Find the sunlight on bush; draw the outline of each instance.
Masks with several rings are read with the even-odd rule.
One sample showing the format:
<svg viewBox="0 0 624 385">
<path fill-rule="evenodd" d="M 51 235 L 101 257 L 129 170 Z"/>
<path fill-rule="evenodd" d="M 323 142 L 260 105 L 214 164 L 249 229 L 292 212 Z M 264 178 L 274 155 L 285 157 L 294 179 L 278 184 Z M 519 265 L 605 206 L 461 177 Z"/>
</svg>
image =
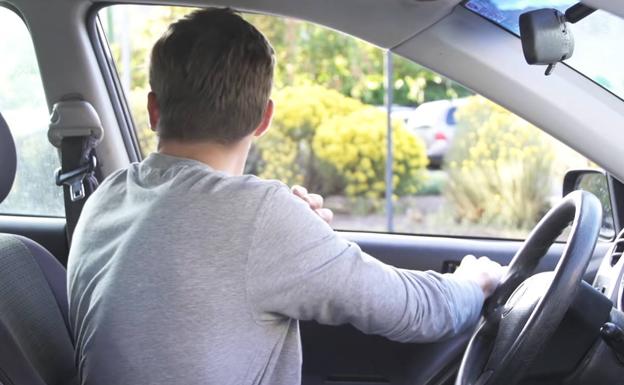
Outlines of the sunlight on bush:
<svg viewBox="0 0 624 385">
<path fill-rule="evenodd" d="M 275 104 L 275 113 L 271 129 L 261 138 L 256 142 L 258 156 L 249 159 L 247 171 L 253 173 L 257 173 L 260 177 L 280 180 L 290 185 L 295 184 L 304 184 L 311 190 L 326 194 L 333 193 L 342 189 L 339 179 L 328 169 L 319 163 L 312 147 L 312 142 L 318 127 L 332 117 L 347 115 L 357 110 L 364 108 L 364 104 L 354 99 L 345 96 L 337 91 L 314 85 L 303 85 L 305 86 L 286 87 L 273 93 L 273 97 Z"/>
<path fill-rule="evenodd" d="M 333 118 L 319 127 L 313 142 L 313 148 L 320 160 L 336 170 L 337 175 L 345 181 L 345 192 L 348 197 L 365 196 L 374 198 L 383 196 L 385 189 L 384 177 L 386 153 L 386 116 L 384 112 L 374 107 L 368 107 L 345 116 Z M 396 195 L 413 195 L 422 187 L 426 174 L 427 157 L 423 142 L 407 130 L 401 122 L 395 121 L 393 125 L 394 144 L 393 185 Z"/>
<path fill-rule="evenodd" d="M 455 211 L 456 222 L 465 222 L 496 225 L 515 230 L 531 228 L 550 207 L 549 198 L 552 194 L 552 185 L 554 153 L 550 138 L 530 124 L 501 107 L 481 97 L 476 96 L 457 111 L 458 131 L 448 155 L 448 168 L 449 177 L 446 194 Z"/>
</svg>

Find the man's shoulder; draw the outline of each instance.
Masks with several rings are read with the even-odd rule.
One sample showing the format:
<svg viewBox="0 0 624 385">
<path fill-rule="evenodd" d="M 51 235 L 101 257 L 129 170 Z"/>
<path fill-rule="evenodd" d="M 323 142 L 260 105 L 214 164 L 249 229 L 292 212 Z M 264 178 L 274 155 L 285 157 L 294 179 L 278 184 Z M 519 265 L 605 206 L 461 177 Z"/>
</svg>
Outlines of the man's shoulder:
<svg viewBox="0 0 624 385">
<path fill-rule="evenodd" d="M 102 199 L 106 200 L 114 195 L 114 200 L 119 200 L 119 193 L 131 193 L 128 189 L 128 185 L 137 185 L 152 191 L 161 191 L 156 195 L 161 199 L 167 199 L 173 195 L 181 199 L 187 199 L 191 201 L 219 202 L 224 203 L 231 200 L 239 202 L 244 201 L 257 204 L 262 201 L 272 198 L 280 200 L 286 195 L 290 195 L 288 186 L 277 180 L 265 179 L 249 174 L 238 176 L 229 175 L 209 168 L 194 164 L 189 167 L 173 168 L 166 170 L 147 170 L 141 167 L 141 163 L 135 163 L 114 172 L 105 179 L 90 200 L 98 201 Z M 196 199 L 192 197 L 202 197 L 207 199 Z"/>
<path fill-rule="evenodd" d="M 255 189 L 261 191 L 272 191 L 280 189 L 287 189 L 288 187 L 282 182 L 277 180 L 269 179 L 265 179 L 252 175 L 248 174 L 238 177 L 240 179 L 239 183 L 250 189 Z"/>
<path fill-rule="evenodd" d="M 215 201 L 224 202 L 232 200 L 237 201 L 251 201 L 256 202 L 275 195 L 279 191 L 289 191 L 288 187 L 283 183 L 277 180 L 265 179 L 250 174 L 240 175 L 232 175 L 198 164 L 193 164 L 180 169 L 172 170 L 172 175 L 166 178 L 166 183 L 171 185 L 171 189 L 166 190 L 168 194 L 175 190 L 175 194 L 191 199 L 196 196 L 203 197 L 210 197 L 206 202 Z M 163 179 L 158 182 L 163 184 Z"/>
<path fill-rule="evenodd" d="M 289 189 L 284 183 L 276 180 L 265 179 L 252 175 L 242 175 L 244 176 L 228 177 L 224 177 L 221 179 L 219 184 L 223 184 L 223 191 L 227 194 L 236 195 L 241 194 L 250 198 L 255 198 L 262 199 L 274 195 L 276 191 Z M 216 190 L 222 190 L 218 186 Z"/>
</svg>

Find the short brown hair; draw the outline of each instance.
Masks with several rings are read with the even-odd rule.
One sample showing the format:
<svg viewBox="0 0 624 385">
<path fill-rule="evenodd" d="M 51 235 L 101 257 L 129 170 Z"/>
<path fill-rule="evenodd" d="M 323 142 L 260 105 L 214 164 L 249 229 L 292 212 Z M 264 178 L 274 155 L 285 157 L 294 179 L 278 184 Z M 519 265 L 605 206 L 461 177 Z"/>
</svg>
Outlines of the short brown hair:
<svg viewBox="0 0 624 385">
<path fill-rule="evenodd" d="M 226 144 L 235 142 L 250 134 L 260 124 L 269 99 L 273 81 L 274 51 L 267 39 L 254 27 L 230 9 L 210 8 L 194 12 L 172 24 L 152 48 L 149 78 L 150 85 L 160 105 L 160 119 L 156 130 L 161 138 L 185 141 L 206 140 Z"/>
</svg>

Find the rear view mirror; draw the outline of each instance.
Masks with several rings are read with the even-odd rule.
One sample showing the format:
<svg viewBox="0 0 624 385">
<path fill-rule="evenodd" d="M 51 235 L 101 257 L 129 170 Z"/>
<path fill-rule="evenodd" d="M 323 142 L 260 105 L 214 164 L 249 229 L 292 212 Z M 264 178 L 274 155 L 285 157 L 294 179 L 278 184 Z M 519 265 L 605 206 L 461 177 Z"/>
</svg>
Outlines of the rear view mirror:
<svg viewBox="0 0 624 385">
<path fill-rule="evenodd" d="M 549 75 L 555 64 L 571 57 L 574 50 L 574 42 L 572 34 L 567 24 L 565 15 L 556 9 L 538 9 L 520 15 L 519 21 L 520 33 L 523 51 L 527 63 L 533 65 L 548 65 L 545 75 Z"/>
<path fill-rule="evenodd" d="M 585 170 L 572 170 L 567 172 L 564 178 L 563 191 L 564 196 L 573 191 L 578 190 L 582 190 L 590 192 L 600 199 L 603 210 L 603 221 L 600 233 L 601 238 L 612 239 L 615 235 L 615 229 L 611 201 L 611 197 L 608 180 L 606 173 L 600 170 L 590 169 Z"/>
</svg>

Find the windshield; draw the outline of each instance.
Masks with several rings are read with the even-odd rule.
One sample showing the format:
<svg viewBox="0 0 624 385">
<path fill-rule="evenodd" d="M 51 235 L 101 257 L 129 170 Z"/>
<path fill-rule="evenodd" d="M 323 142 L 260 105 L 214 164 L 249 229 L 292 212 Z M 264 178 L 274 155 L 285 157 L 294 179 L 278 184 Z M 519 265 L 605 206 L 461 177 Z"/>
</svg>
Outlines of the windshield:
<svg viewBox="0 0 624 385">
<path fill-rule="evenodd" d="M 624 20 L 603 11 L 599 10 L 571 26 L 575 43 L 574 54 L 565 63 L 621 98 L 624 98 L 624 52 L 621 48 L 624 34 Z M 563 12 L 578 1 L 572 0 L 468 0 L 463 4 L 469 9 L 479 14 L 515 34 L 519 36 L 519 27 L 518 23 L 519 15 L 527 11 L 540 8 L 555 8 Z"/>
</svg>

